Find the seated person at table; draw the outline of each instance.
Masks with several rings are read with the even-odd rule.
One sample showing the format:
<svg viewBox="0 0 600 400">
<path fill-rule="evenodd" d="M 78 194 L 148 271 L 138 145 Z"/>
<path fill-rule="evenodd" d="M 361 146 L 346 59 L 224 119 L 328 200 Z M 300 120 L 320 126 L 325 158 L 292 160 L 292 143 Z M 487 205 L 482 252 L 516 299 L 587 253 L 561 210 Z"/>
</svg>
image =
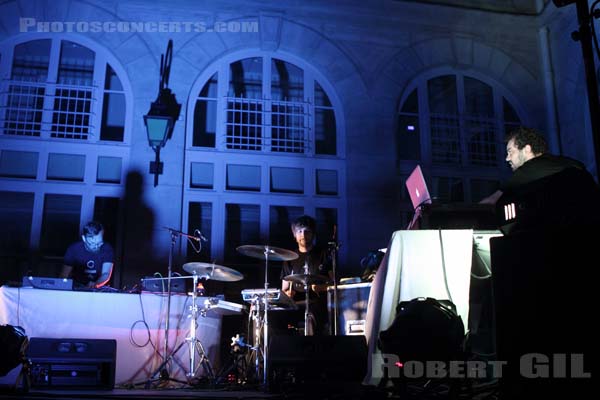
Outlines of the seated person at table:
<svg viewBox="0 0 600 400">
<path fill-rule="evenodd" d="M 64 255 L 63 266 L 60 276 L 62 278 L 73 278 L 75 287 L 99 288 L 107 284 L 111 277 L 113 266 L 114 252 L 111 245 L 103 241 L 104 230 L 102 225 L 97 222 L 93 221 L 86 224 L 82 231 L 81 240 L 70 245 Z"/>
<path fill-rule="evenodd" d="M 328 325 L 327 302 L 327 282 L 332 280 L 333 274 L 331 261 L 326 248 L 321 247 L 315 244 L 316 221 L 311 217 L 305 215 L 298 218 L 291 224 L 291 229 L 298 246 L 297 252 L 299 257 L 294 260 L 284 262 L 281 275 L 283 291 L 298 304 L 305 300 L 306 293 L 302 283 L 285 280 L 286 276 L 294 274 L 308 274 L 321 277 L 324 283 L 310 285 L 310 312 L 307 335 L 318 335 L 327 334 Z"/>
</svg>

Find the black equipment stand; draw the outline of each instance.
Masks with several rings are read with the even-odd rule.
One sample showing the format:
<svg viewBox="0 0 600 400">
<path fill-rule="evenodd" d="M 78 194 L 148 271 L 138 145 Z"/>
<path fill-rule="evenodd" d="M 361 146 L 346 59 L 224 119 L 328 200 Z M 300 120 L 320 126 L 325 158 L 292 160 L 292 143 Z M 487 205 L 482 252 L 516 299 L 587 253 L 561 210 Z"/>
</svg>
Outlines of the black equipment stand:
<svg viewBox="0 0 600 400">
<path fill-rule="evenodd" d="M 328 243 L 330 254 L 332 261 L 332 268 L 334 291 L 333 289 L 334 306 L 334 310 L 333 335 L 336 336 L 338 335 L 338 288 L 337 281 L 338 283 L 337 274 L 337 255 L 339 248 L 341 245 L 337 240 L 337 225 L 334 226 L 333 240 Z"/>
<path fill-rule="evenodd" d="M 215 376 L 212 367 L 200 340 L 196 338 L 197 324 L 197 320 L 199 313 L 199 309 L 196 303 L 197 294 L 196 290 L 198 283 L 199 276 L 195 273 L 191 276 L 193 280 L 191 313 L 190 332 L 187 338 L 182 342 L 169 354 L 168 346 L 169 338 L 169 328 L 171 297 L 171 291 L 172 267 L 173 250 L 178 236 L 184 236 L 201 242 L 199 238 L 171 228 L 163 227 L 171 232 L 171 243 L 169 251 L 168 266 L 167 289 L 167 310 L 166 314 L 164 348 L 163 361 L 150 376 L 150 377 L 145 383 L 145 388 L 150 388 L 151 383 L 156 380 L 167 381 L 171 381 L 183 384 L 189 383 L 196 375 L 197 369 L 202 365 L 211 383 L 215 381 Z M 174 359 L 174 355 L 181 349 L 186 342 L 189 344 L 189 371 L 186 375 L 188 382 L 178 380 L 170 377 L 167 368 L 168 363 Z M 197 351 L 200 356 L 200 363 L 198 367 L 195 366 L 196 362 L 195 357 Z M 206 310 L 204 309 L 200 311 L 200 315 L 205 316 Z M 178 279 L 185 279 L 191 277 L 175 277 Z M 209 275 L 204 277 L 209 279 Z"/>
</svg>

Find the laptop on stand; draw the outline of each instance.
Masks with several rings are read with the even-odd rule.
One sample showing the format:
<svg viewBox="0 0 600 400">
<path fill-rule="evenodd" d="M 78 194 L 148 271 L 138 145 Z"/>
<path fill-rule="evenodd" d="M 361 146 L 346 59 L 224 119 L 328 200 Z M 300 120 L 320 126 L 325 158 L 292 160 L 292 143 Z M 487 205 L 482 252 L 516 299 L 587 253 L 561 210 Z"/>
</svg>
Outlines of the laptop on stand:
<svg viewBox="0 0 600 400">
<path fill-rule="evenodd" d="M 414 212 L 414 216 L 406 229 L 408 230 L 413 229 L 422 212 L 422 206 L 425 204 L 431 204 L 432 202 L 420 165 L 417 165 L 406 180 L 406 186 L 409 193 Z"/>
<path fill-rule="evenodd" d="M 415 214 L 407 229 L 463 229 L 486 230 L 496 230 L 498 226 L 494 208 L 494 206 L 488 204 L 447 202 L 437 201 L 433 202 L 426 183 L 420 166 L 418 164 L 408 178 L 406 184 Z M 415 227 L 417 221 L 420 221 L 419 226 Z"/>
</svg>

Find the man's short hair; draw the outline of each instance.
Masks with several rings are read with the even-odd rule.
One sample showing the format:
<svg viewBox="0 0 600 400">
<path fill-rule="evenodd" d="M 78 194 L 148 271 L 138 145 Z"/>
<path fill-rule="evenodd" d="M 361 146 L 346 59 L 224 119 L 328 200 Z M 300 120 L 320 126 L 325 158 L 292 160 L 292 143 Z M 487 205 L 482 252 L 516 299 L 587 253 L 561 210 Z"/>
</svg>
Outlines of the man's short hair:
<svg viewBox="0 0 600 400">
<path fill-rule="evenodd" d="M 292 230 L 294 230 L 298 228 L 307 228 L 314 232 L 315 232 L 316 228 L 316 223 L 315 219 L 307 215 L 303 215 L 294 220 L 294 221 L 291 225 Z"/>
<path fill-rule="evenodd" d="M 519 150 L 523 148 L 527 145 L 530 145 L 531 149 L 534 154 L 544 154 L 547 150 L 547 143 L 544 137 L 536 130 L 532 128 L 524 127 L 519 127 L 509 133 L 506 137 L 505 141 L 507 144 L 510 140 L 514 140 L 514 144 Z"/>
<path fill-rule="evenodd" d="M 94 236 L 98 234 L 104 230 L 102 224 L 96 221 L 90 221 L 83 227 L 82 231 L 82 235 L 87 236 Z"/>
</svg>

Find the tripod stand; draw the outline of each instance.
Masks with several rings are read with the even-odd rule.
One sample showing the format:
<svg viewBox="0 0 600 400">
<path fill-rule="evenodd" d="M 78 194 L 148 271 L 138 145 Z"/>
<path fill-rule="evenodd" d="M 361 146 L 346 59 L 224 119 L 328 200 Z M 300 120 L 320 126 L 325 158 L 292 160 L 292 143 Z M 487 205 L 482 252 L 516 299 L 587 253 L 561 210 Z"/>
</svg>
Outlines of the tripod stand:
<svg viewBox="0 0 600 400">
<path fill-rule="evenodd" d="M 183 346 L 187 342 L 189 353 L 189 370 L 186 374 L 189 384 L 193 378 L 195 378 L 199 368 L 202 366 L 210 382 L 214 382 L 215 377 L 211 363 L 201 342 L 196 336 L 197 332 L 197 319 L 199 315 L 205 316 L 206 310 L 204 309 L 200 310 L 196 302 L 197 297 L 196 292 L 196 288 L 198 284 L 198 275 L 194 273 L 192 276 L 193 280 L 192 304 L 189 308 L 191 312 L 190 319 L 190 327 L 189 334 L 184 341 L 179 344 L 173 351 L 161 364 L 148 382 L 147 385 L 151 382 L 152 378 L 157 372 L 161 372 L 161 376 L 163 376 L 163 369 L 173 358 Z M 187 383 L 169 377 L 167 372 L 167 379 L 181 383 Z M 196 366 L 196 354 L 200 355 L 200 361 Z"/>
<path fill-rule="evenodd" d="M 155 370 L 145 384 L 145 388 L 149 388 L 151 382 L 157 379 L 157 374 L 160 374 L 160 380 L 171 380 L 180 383 L 186 383 L 169 377 L 169 371 L 166 368 L 167 364 L 173 359 L 173 356 L 179 348 L 179 347 L 170 355 L 168 355 L 169 329 L 170 317 L 171 295 L 172 260 L 174 245 L 175 247 L 176 240 L 180 232 L 170 228 L 165 228 L 170 231 L 171 241 L 169 250 L 168 265 L 167 288 L 167 306 L 164 337 L 164 346 L 163 361 Z"/>
<path fill-rule="evenodd" d="M 189 381 L 195 376 L 197 369 L 195 366 L 195 357 L 196 351 L 201 356 L 201 360 L 200 364 L 203 365 L 210 379 L 214 379 L 214 375 L 208 359 L 201 343 L 196 337 L 198 310 L 196 303 L 196 289 L 198 282 L 198 274 L 193 270 L 193 284 L 192 297 L 190 334 L 180 345 L 169 354 L 169 333 L 171 294 L 172 267 L 173 250 L 178 236 L 183 236 L 200 242 L 203 237 L 200 232 L 200 237 L 195 237 L 171 228 L 164 227 L 170 231 L 171 237 L 171 243 L 169 251 L 168 266 L 167 289 L 167 307 L 164 340 L 165 340 L 164 347 L 163 361 L 151 375 L 145 386 L 148 388 L 151 382 L 156 379 L 157 374 L 160 374 L 160 380 L 169 380 L 180 383 L 187 383 L 171 378 L 166 367 L 186 341 L 189 345 L 189 350 L 190 366 L 189 371 L 186 375 Z M 176 277 L 180 279 L 189 277 Z"/>
</svg>

